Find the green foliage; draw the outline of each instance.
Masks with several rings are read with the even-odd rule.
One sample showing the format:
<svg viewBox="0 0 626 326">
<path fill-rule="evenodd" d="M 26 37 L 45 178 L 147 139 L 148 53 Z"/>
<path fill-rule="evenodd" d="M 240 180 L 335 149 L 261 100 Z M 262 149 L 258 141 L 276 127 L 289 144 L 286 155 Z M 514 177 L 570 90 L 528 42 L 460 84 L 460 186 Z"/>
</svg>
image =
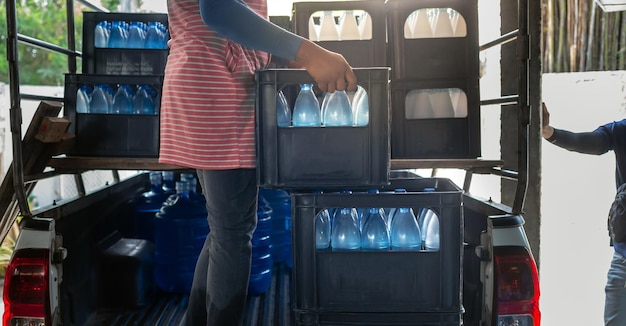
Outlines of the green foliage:
<svg viewBox="0 0 626 326">
<path fill-rule="evenodd" d="M 24 0 L 16 1 L 17 29 L 19 34 L 34 38 L 64 48 L 68 48 L 66 1 L 60 0 Z M 64 73 L 68 72 L 67 56 L 19 42 L 18 49 L 19 75 L 21 84 L 38 85 L 63 85 Z M 0 17 L 0 50 L 3 54 L 2 57 L 6 57 L 7 51 L 7 31 L 6 0 L 0 0 L 0 9 L 2 13 Z M 82 14 L 80 9 L 77 5 L 74 11 L 75 26 L 76 50 L 81 52 L 82 46 Z M 1 60 L 0 65 L 0 82 L 9 83 L 8 60 Z"/>
</svg>

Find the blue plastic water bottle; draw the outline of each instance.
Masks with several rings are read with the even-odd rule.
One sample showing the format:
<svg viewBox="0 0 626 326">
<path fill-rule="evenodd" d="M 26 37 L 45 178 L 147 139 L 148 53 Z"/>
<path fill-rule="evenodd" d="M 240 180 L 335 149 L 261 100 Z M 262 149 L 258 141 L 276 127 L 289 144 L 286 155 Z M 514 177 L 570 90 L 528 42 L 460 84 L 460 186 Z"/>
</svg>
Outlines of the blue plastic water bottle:
<svg viewBox="0 0 626 326">
<path fill-rule="evenodd" d="M 279 127 L 287 127 L 291 125 L 291 110 L 289 106 L 288 102 L 283 92 L 279 91 L 277 94 L 276 105 L 277 123 Z"/>
<path fill-rule="evenodd" d="M 164 36 L 158 22 L 149 22 L 147 31 L 145 39 L 145 48 L 152 49 L 163 49 L 163 40 Z"/>
<path fill-rule="evenodd" d="M 156 114 L 156 109 L 153 97 L 153 92 L 152 88 L 148 85 L 139 85 L 138 89 L 135 95 L 133 103 L 133 114 L 145 114 L 147 115 Z"/>
<path fill-rule="evenodd" d="M 110 102 L 107 93 L 106 89 L 106 85 L 102 84 L 96 84 L 92 93 L 90 103 L 89 102 L 90 113 L 105 114 L 110 113 Z"/>
<path fill-rule="evenodd" d="M 127 45 L 127 41 L 128 35 L 123 21 L 113 21 L 112 24 L 110 33 L 108 41 L 108 48 L 125 48 Z"/>
<path fill-rule="evenodd" d="M 423 246 L 426 251 L 438 251 L 440 248 L 440 227 L 439 218 L 436 212 L 428 208 L 422 209 L 421 220 L 422 224 L 421 226 Z"/>
<path fill-rule="evenodd" d="M 346 91 L 336 91 L 329 94 L 324 99 L 324 103 L 322 104 L 323 110 L 322 124 L 325 126 L 353 126 L 353 119 L 352 110 Z"/>
<path fill-rule="evenodd" d="M 145 26 L 144 28 L 145 23 L 136 21 L 131 22 L 128 34 L 127 47 L 130 48 L 144 48 L 145 44 Z"/>
<path fill-rule="evenodd" d="M 398 208 L 393 217 L 391 223 L 390 231 L 391 247 L 395 250 L 399 249 L 402 250 L 421 250 L 421 246 L 422 242 L 420 229 L 412 208 L 401 207 Z"/>
<path fill-rule="evenodd" d="M 102 21 L 98 23 L 97 24 L 94 30 L 94 47 L 99 48 L 107 48 L 108 46 L 109 35 L 108 22 L 106 21 Z"/>
<path fill-rule="evenodd" d="M 118 85 L 118 88 L 113 98 L 111 109 L 111 113 L 116 114 L 131 114 L 133 109 L 133 103 L 130 91 L 130 86 L 126 84 Z"/>
<path fill-rule="evenodd" d="M 313 91 L 313 84 L 302 84 L 301 89 L 296 99 L 294 107 L 293 118 L 293 126 L 321 126 L 320 105 Z"/>
</svg>

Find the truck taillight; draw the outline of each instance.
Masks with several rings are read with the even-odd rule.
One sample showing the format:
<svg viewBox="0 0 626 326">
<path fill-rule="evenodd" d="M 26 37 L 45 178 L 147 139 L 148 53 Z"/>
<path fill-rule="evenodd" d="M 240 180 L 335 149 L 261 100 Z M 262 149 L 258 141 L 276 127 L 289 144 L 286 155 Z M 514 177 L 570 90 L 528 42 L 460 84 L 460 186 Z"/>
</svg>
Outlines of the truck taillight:
<svg viewBox="0 0 626 326">
<path fill-rule="evenodd" d="M 20 249 L 15 251 L 6 271 L 5 278 L 3 297 L 5 308 L 3 319 L 3 326 L 10 326 L 33 325 L 37 326 L 46 325 L 51 325 L 50 299 L 49 286 L 49 254 L 47 249 Z"/>
<path fill-rule="evenodd" d="M 496 321 L 493 325 L 502 326 L 540 326 L 539 297 L 540 296 L 538 272 L 534 259 L 531 254 L 526 248 L 520 247 L 495 247 L 494 251 L 496 296 L 495 301 Z"/>
</svg>

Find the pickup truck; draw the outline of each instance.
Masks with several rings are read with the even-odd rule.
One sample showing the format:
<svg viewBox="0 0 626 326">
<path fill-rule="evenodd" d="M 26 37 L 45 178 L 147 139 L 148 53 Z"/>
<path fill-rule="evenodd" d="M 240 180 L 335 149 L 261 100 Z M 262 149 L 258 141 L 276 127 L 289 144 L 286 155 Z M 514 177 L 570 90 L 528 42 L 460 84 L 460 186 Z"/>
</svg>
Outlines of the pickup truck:
<svg viewBox="0 0 626 326">
<path fill-rule="evenodd" d="M 21 216 L 20 233 L 6 273 L 3 295 L 4 306 L 3 325 L 179 325 L 185 313 L 187 294 L 159 290 L 153 286 L 154 278 L 150 268 L 150 243 L 132 239 L 134 202 L 138 196 L 150 189 L 149 170 L 181 170 L 177 167 L 158 164 L 155 159 L 124 157 L 74 157 L 64 155 L 67 144 L 62 135 L 53 140 L 40 141 L 41 124 L 59 116 L 67 99 L 29 98 L 42 101 L 23 138 L 21 134 L 20 100 L 29 96 L 20 95 L 17 59 L 12 55 L 7 57 L 12 68 L 11 117 L 15 159 L 0 187 L 0 206 L 5 210 L 2 221 L 3 237 L 16 219 Z M 436 180 L 437 169 L 456 169 L 466 172 L 465 183 L 457 185 L 447 179 L 449 185 L 461 195 L 457 206 L 459 230 L 452 241 L 460 247 L 456 264 L 439 263 L 442 273 L 457 275 L 458 286 L 442 282 L 434 271 L 432 279 L 411 284 L 407 278 L 406 287 L 426 288 L 428 281 L 439 282 L 440 289 L 431 293 L 414 293 L 418 300 L 430 295 L 438 298 L 437 302 L 450 302 L 455 311 L 445 311 L 439 306 L 423 308 L 418 303 L 402 305 L 406 310 L 364 311 L 356 299 L 353 306 L 334 310 L 320 304 L 319 287 L 314 280 L 303 277 L 307 262 L 298 257 L 298 248 L 293 251 L 293 267 L 283 262 L 273 265 L 271 286 L 265 293 L 248 297 L 245 325 L 507 325 L 539 326 L 541 318 L 539 307 L 539 274 L 524 227 L 525 219 L 523 207 L 527 178 L 527 120 L 523 115 L 530 103 L 537 104 L 527 82 L 528 67 L 522 57 L 519 95 L 514 100 L 510 97 L 482 102 L 486 105 L 516 103 L 522 108 L 519 121 L 519 171 L 503 170 L 504 162 L 482 160 L 390 159 L 390 183 L 405 180 Z M 511 206 L 471 194 L 471 175 L 489 173 L 517 181 L 518 185 L 509 196 L 515 199 Z M 75 196 L 31 210 L 26 199 L 42 179 L 62 176 Z M 527 49 L 528 2 L 520 0 L 518 8 L 521 23 L 518 30 L 495 41 L 491 45 L 518 40 Z M 9 53 L 14 53 L 18 39 L 15 22 L 10 19 L 16 3 L 7 1 Z M 296 249 L 300 234 L 297 198 L 308 195 L 294 192 L 292 196 L 293 242 Z M 368 291 L 348 294 L 370 302 L 378 289 L 375 285 L 361 284 Z M 404 266 L 394 266 L 405 275 L 418 275 L 419 271 L 402 270 Z M 431 176 L 419 176 L 425 168 L 434 172 Z M 375 271 L 394 267 L 370 266 Z M 106 254 L 117 245 L 123 246 L 112 254 Z M 402 280 L 394 280 L 394 284 L 402 286 Z M 427 270 L 433 266 L 418 266 Z M 89 184 L 96 177 L 97 184 Z"/>
</svg>

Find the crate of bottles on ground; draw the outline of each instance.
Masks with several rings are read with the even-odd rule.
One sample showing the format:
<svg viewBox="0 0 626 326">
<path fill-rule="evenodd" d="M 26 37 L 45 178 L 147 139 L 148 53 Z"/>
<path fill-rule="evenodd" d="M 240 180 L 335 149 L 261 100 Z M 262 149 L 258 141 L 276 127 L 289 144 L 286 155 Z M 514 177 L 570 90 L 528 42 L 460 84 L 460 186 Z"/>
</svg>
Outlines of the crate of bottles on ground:
<svg viewBox="0 0 626 326">
<path fill-rule="evenodd" d="M 316 2 L 294 2 L 293 11 L 294 29 L 295 33 L 311 40 L 325 48 L 342 54 L 353 67 L 366 67 L 387 66 L 386 55 L 386 21 L 384 0 L 370 0 L 366 1 L 338 1 Z"/>
<path fill-rule="evenodd" d="M 390 316 L 398 312 L 397 319 L 405 318 L 407 313 L 412 314 L 413 321 L 420 321 L 419 313 L 439 313 L 458 319 L 461 312 L 461 271 L 463 229 L 462 190 L 446 178 L 407 178 L 397 179 L 393 177 L 389 186 L 364 191 L 344 189 L 293 193 L 294 269 L 296 292 L 296 310 L 303 315 L 317 314 L 342 318 L 350 318 L 336 313 L 385 313 Z M 350 317 L 359 319 L 357 314 Z"/>
<path fill-rule="evenodd" d="M 83 33 L 83 72 L 91 74 L 132 75 L 156 75 L 163 74 L 169 50 L 167 43 L 169 37 L 167 14 L 118 13 L 84 12 Z"/>
<path fill-rule="evenodd" d="M 319 92 L 313 86 L 313 81 L 305 70 L 295 69 L 269 69 L 257 72 L 257 162 L 260 186 L 286 189 L 349 186 L 378 186 L 388 184 L 390 157 L 389 68 L 354 68 L 359 86 L 355 92 L 336 91 L 332 93 Z"/>
<path fill-rule="evenodd" d="M 75 135 L 75 144 L 71 154 L 82 156 L 103 156 L 154 157 L 158 156 L 159 138 L 159 114 L 162 76 L 122 76 L 67 74 L 65 82 L 65 97 L 66 101 L 65 114 L 71 121 L 69 131 Z"/>
</svg>

